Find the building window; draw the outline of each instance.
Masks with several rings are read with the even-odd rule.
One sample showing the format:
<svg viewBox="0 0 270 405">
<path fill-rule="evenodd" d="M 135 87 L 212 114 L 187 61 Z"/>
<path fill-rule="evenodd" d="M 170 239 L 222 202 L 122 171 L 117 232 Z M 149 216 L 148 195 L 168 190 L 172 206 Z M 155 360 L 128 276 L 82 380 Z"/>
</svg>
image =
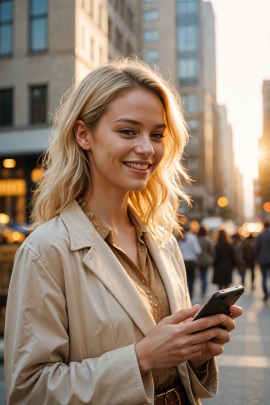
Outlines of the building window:
<svg viewBox="0 0 270 405">
<path fill-rule="evenodd" d="M 36 86 L 30 87 L 30 123 L 33 124 L 46 123 L 47 121 L 47 88 L 46 84 L 41 86 Z"/>
<path fill-rule="evenodd" d="M 143 59 L 146 63 L 150 64 L 153 63 L 157 63 L 159 59 L 159 52 L 156 50 L 148 50 L 150 51 L 146 51 L 143 55 Z"/>
<path fill-rule="evenodd" d="M 38 52 L 47 50 L 47 0 L 30 0 L 30 52 Z"/>
<path fill-rule="evenodd" d="M 143 21 L 149 22 L 153 21 L 157 21 L 159 17 L 159 15 L 158 10 L 145 10 L 143 13 Z"/>
<path fill-rule="evenodd" d="M 180 85 L 185 85 L 189 86 L 193 85 L 197 85 L 199 81 L 199 70 L 198 59 L 196 58 L 191 58 L 189 59 L 180 59 L 179 62 L 179 73 Z"/>
<path fill-rule="evenodd" d="M 157 0 L 143 0 L 144 3 L 150 3 L 157 2 Z"/>
<path fill-rule="evenodd" d="M 199 149 L 199 125 L 198 120 L 194 119 L 192 120 L 188 120 L 187 123 L 189 130 L 190 136 L 189 141 L 187 145 L 187 149 L 190 151 L 198 151 Z"/>
<path fill-rule="evenodd" d="M 0 2 L 0 56 L 6 56 L 11 55 L 12 51 L 12 44 L 13 40 L 12 35 L 12 30 L 13 8 L 13 4 L 12 0 L 3 0 L 1 1 Z"/>
<path fill-rule="evenodd" d="M 143 33 L 143 40 L 146 42 L 151 42 L 159 40 L 159 31 L 155 29 L 150 29 L 152 30 L 144 30 Z"/>
<path fill-rule="evenodd" d="M 199 5 L 198 0 L 178 0 L 177 5 L 177 9 L 178 15 L 182 15 L 187 14 L 191 15 L 192 14 L 198 14 L 199 9 Z"/>
<path fill-rule="evenodd" d="M 198 112 L 198 98 L 197 94 L 185 94 L 181 96 L 183 111 L 189 114 L 197 114 Z"/>
<path fill-rule="evenodd" d="M 11 89 L 2 89 L 4 90 L 0 90 L 0 125 L 1 127 L 8 126 L 12 126 L 13 124 L 13 90 Z"/>
<path fill-rule="evenodd" d="M 123 17 L 124 15 L 124 0 L 116 0 L 116 8 Z"/>
<path fill-rule="evenodd" d="M 178 44 L 178 50 L 182 52 L 187 51 L 193 51 L 198 49 L 198 27 L 196 26 L 191 26 L 178 27 L 177 32 L 178 36 L 177 40 Z"/>
<path fill-rule="evenodd" d="M 113 24 L 111 19 L 109 17 L 108 20 L 108 36 L 109 40 L 113 41 L 112 40 L 113 34 L 112 35 L 113 31 Z"/>
</svg>

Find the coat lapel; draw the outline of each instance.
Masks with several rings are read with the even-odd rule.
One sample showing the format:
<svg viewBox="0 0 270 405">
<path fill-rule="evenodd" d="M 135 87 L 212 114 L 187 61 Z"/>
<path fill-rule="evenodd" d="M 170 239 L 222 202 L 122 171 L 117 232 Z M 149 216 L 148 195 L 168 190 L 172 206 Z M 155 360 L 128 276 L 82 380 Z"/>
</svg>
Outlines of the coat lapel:
<svg viewBox="0 0 270 405">
<path fill-rule="evenodd" d="M 93 272 L 106 287 L 125 310 L 136 324 L 143 334 L 147 335 L 149 332 L 156 324 L 152 315 L 149 311 L 130 278 L 111 250 L 98 233 L 95 233 L 94 238 L 94 242 L 92 247 L 83 259 L 84 264 Z"/>
<path fill-rule="evenodd" d="M 171 311 L 172 314 L 180 310 L 179 309 L 185 307 L 183 302 L 184 298 L 181 294 L 182 286 L 181 287 L 179 276 L 176 272 L 176 270 L 171 260 L 170 255 L 171 255 L 169 249 L 163 247 L 157 248 L 158 247 L 149 233 L 144 235 L 145 237 L 148 248 L 155 263 L 165 286 L 167 293 Z"/>
</svg>

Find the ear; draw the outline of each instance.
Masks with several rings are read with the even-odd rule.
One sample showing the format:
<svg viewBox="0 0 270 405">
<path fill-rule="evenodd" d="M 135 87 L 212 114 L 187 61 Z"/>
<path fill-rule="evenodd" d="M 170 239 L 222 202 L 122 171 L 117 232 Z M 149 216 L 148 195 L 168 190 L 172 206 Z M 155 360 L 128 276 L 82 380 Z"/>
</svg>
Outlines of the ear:
<svg viewBox="0 0 270 405">
<path fill-rule="evenodd" d="M 90 130 L 86 127 L 85 123 L 81 120 L 77 120 L 74 126 L 74 131 L 76 139 L 79 145 L 85 150 L 89 150 L 90 148 L 90 140 L 91 134 Z"/>
</svg>

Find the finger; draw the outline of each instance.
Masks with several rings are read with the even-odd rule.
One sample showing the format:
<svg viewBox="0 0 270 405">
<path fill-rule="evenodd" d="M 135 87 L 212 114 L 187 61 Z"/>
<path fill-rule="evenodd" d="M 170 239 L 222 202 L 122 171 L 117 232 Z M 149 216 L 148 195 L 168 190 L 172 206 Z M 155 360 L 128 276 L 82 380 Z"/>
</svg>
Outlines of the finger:
<svg viewBox="0 0 270 405">
<path fill-rule="evenodd" d="M 224 350 L 223 345 L 221 345 L 212 341 L 209 341 L 205 344 L 207 344 L 207 349 L 214 355 L 212 356 L 217 356 L 223 353 Z"/>
<path fill-rule="evenodd" d="M 234 328 L 235 330 L 236 325 L 233 317 L 229 316 L 226 316 L 226 319 L 220 324 L 227 330 L 225 331 L 229 331 L 229 332 L 233 330 Z"/>
<path fill-rule="evenodd" d="M 222 329 L 219 327 L 212 327 L 212 328 L 204 330 L 200 332 L 195 333 L 191 335 L 190 334 L 189 340 L 191 345 L 195 345 L 199 343 L 200 342 L 206 342 L 210 340 L 217 343 L 223 344 L 227 343 L 230 339 L 230 334 L 228 330 Z"/>
<path fill-rule="evenodd" d="M 236 318 L 242 315 L 243 311 L 244 310 L 240 307 L 235 305 L 231 305 L 229 309 L 231 313 L 231 318 L 235 319 Z"/>
<path fill-rule="evenodd" d="M 219 315 L 215 315 L 202 318 L 198 320 L 194 320 L 193 322 L 186 324 L 188 333 L 195 333 L 203 330 L 208 329 L 221 324 L 222 323 L 227 320 L 228 316 L 227 316 L 223 314 L 217 314 Z"/>
<path fill-rule="evenodd" d="M 171 324 L 178 324 L 182 322 L 186 321 L 190 318 L 191 318 L 195 315 L 199 308 L 199 304 L 197 304 L 193 306 L 193 307 L 181 310 L 174 314 L 166 318 L 165 317 L 166 321 L 164 322 Z"/>
</svg>

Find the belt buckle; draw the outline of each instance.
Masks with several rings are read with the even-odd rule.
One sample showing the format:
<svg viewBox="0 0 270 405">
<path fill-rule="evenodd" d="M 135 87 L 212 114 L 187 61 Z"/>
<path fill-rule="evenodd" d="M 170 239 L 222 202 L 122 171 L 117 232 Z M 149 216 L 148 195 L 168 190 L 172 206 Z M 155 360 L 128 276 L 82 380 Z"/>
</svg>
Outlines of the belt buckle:
<svg viewBox="0 0 270 405">
<path fill-rule="evenodd" d="M 157 397 L 159 397 L 163 395 L 165 395 L 165 405 L 170 405 L 167 400 L 168 398 L 168 394 L 172 392 L 174 392 L 177 398 L 177 400 L 179 404 L 180 405 L 181 405 L 181 400 L 179 395 L 177 391 L 173 388 L 166 391 L 167 392 L 157 395 Z"/>
</svg>

